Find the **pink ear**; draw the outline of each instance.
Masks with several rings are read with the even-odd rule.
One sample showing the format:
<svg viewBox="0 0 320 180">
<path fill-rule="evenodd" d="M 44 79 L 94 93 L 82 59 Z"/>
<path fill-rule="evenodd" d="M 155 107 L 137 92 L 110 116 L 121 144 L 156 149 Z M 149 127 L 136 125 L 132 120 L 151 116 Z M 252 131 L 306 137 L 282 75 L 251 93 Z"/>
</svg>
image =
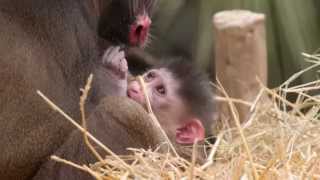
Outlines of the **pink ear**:
<svg viewBox="0 0 320 180">
<path fill-rule="evenodd" d="M 180 144 L 191 144 L 195 143 L 196 140 L 200 141 L 204 139 L 205 135 L 205 131 L 203 126 L 200 120 L 198 119 L 193 119 L 190 121 L 182 127 L 178 128 L 176 131 L 176 142 Z"/>
</svg>

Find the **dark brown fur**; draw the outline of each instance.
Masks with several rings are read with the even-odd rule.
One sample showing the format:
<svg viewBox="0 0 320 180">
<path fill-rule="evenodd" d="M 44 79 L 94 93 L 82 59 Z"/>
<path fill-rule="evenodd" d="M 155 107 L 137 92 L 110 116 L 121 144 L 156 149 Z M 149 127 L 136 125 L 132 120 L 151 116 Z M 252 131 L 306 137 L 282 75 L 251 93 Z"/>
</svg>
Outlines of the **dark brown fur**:
<svg viewBox="0 0 320 180">
<path fill-rule="evenodd" d="M 73 127 L 59 115 L 47 106 L 41 98 L 36 95 L 36 90 L 40 90 L 75 119 L 79 120 L 79 89 L 84 83 L 89 74 L 98 66 L 99 55 L 98 36 L 97 32 L 108 26 L 108 21 L 101 22 L 100 13 L 103 14 L 110 1 L 97 0 L 99 12 L 97 12 L 93 1 L 77 0 L 1 0 L 0 5 L 0 98 L 0 142 L 3 146 L 0 156 L 0 179 L 29 179 L 35 174 L 42 163 L 66 141 Z M 111 40 L 115 42 L 126 44 L 125 39 Z M 88 99 L 88 107 L 93 107 L 91 99 Z M 122 4 L 129 1 L 121 0 Z M 109 82 L 107 77 L 105 83 Z"/>
<path fill-rule="evenodd" d="M 88 131 L 105 145 L 113 145 L 108 147 L 110 147 L 112 151 L 122 155 L 126 155 L 130 152 L 125 149 L 129 147 L 136 148 L 143 148 L 147 149 L 153 147 L 157 147 L 166 140 L 159 128 L 152 122 L 149 116 L 143 108 L 134 101 L 124 97 L 109 96 L 101 100 L 101 102 L 91 114 L 87 120 L 88 126 Z M 82 133 L 75 128 L 65 142 L 54 154 L 59 157 L 64 158 L 80 165 L 94 163 L 98 161 L 93 155 L 84 141 Z M 33 180 L 80 180 L 95 179 L 86 172 L 85 172 L 68 165 L 57 162 L 48 158 L 46 162 L 42 166 Z M 191 146 L 187 147 L 176 144 L 173 142 L 177 152 L 182 157 L 191 160 L 193 150 Z M 205 153 L 200 141 L 196 157 L 197 163 L 202 163 L 205 159 Z M 95 145 L 94 146 L 103 158 L 106 154 L 99 146 Z M 160 152 L 168 152 L 168 146 L 161 146 Z M 117 131 L 112 131 L 111 129 L 115 129 Z"/>
<path fill-rule="evenodd" d="M 151 55 L 139 48 L 134 47 L 132 48 L 128 48 L 126 51 L 126 58 L 128 61 L 128 65 L 130 73 L 135 76 L 141 74 L 142 74 L 148 70 L 148 69 L 152 68 L 155 64 L 159 63 L 158 59 L 155 58 Z"/>
<path fill-rule="evenodd" d="M 89 131 L 104 144 L 110 147 L 112 151 L 123 155 L 128 154 L 126 148 L 130 147 L 137 148 L 143 148 L 147 149 L 150 147 L 157 147 L 160 143 L 165 141 L 165 140 L 158 128 L 154 125 L 144 109 L 133 101 L 124 97 L 108 97 L 100 101 L 100 105 L 93 111 L 87 122 Z M 85 143 L 82 134 L 79 130 L 74 130 L 72 134 L 55 154 L 60 157 L 65 158 L 80 165 L 85 164 L 94 163 L 98 161 L 92 154 Z M 59 163 L 49 159 L 42 167 L 34 179 L 39 180 L 60 179 L 70 180 L 91 179 L 89 174 L 87 173 L 64 164 Z M 99 148 L 98 149 L 103 158 L 106 153 Z"/>
</svg>

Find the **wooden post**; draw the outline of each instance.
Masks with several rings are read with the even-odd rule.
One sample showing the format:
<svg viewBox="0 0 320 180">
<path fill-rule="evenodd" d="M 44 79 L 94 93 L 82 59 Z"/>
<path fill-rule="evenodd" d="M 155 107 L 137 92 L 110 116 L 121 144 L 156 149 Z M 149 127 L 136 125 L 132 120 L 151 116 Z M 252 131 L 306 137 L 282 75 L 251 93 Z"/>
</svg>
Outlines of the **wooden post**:
<svg viewBox="0 0 320 180">
<path fill-rule="evenodd" d="M 251 102 L 256 98 L 261 88 L 257 80 L 258 77 L 264 84 L 267 84 L 267 59 L 265 27 L 265 18 L 264 14 L 259 14 L 244 10 L 233 10 L 229 11 L 225 11 L 215 14 L 213 18 L 215 43 L 215 68 L 217 77 L 231 98 L 239 99 Z M 221 118 L 230 118 L 231 116 L 227 103 L 218 103 L 218 110 L 222 113 L 218 116 Z M 244 121 L 247 117 L 250 108 L 240 104 L 236 105 L 238 110 L 240 121 Z"/>
</svg>

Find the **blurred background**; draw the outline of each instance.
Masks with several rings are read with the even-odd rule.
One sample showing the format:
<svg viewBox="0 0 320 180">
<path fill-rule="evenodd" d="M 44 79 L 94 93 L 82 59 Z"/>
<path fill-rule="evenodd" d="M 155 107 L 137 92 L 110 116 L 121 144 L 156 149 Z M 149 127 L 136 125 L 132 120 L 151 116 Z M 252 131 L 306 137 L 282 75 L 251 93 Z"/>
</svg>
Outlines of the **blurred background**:
<svg viewBox="0 0 320 180">
<path fill-rule="evenodd" d="M 212 16 L 218 11 L 234 9 L 245 9 L 266 14 L 266 22 L 268 50 L 268 68 L 269 72 L 268 83 L 268 87 L 276 87 L 293 74 L 308 66 L 301 54 L 303 52 L 314 54 L 320 47 L 320 0 L 215 0 L 158 0 L 158 10 L 155 12 L 153 20 L 154 24 L 152 31 L 152 43 L 148 46 L 147 51 L 158 57 L 175 56 L 183 56 L 193 60 L 202 68 L 214 74 L 213 62 L 214 62 L 212 22 Z M 301 84 L 318 78 L 316 70 L 301 77 L 296 83 Z"/>
</svg>

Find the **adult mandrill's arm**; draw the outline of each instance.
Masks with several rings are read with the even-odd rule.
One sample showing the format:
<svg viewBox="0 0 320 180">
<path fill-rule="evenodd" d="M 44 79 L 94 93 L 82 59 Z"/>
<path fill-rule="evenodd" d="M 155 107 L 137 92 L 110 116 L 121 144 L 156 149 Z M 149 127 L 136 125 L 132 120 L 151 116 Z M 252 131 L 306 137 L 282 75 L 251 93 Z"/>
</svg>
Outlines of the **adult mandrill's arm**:
<svg viewBox="0 0 320 180">
<path fill-rule="evenodd" d="M 109 97 L 102 99 L 99 105 L 95 108 L 87 119 L 88 131 L 116 154 L 125 155 L 129 153 L 126 149 L 130 147 L 135 148 L 155 148 L 161 143 L 165 141 L 165 137 L 161 133 L 159 129 L 153 123 L 144 109 L 139 105 L 133 101 L 125 97 Z M 85 164 L 94 163 L 98 161 L 94 156 L 85 143 L 83 138 L 83 134 L 79 130 L 75 129 L 64 143 L 54 154 L 60 157 L 81 165 Z M 93 178 L 87 173 L 67 165 L 49 159 L 41 167 L 34 179 L 39 180 L 59 179 L 60 180 L 77 180 Z M 105 157 L 106 153 L 91 141 L 102 157 Z"/>
</svg>

